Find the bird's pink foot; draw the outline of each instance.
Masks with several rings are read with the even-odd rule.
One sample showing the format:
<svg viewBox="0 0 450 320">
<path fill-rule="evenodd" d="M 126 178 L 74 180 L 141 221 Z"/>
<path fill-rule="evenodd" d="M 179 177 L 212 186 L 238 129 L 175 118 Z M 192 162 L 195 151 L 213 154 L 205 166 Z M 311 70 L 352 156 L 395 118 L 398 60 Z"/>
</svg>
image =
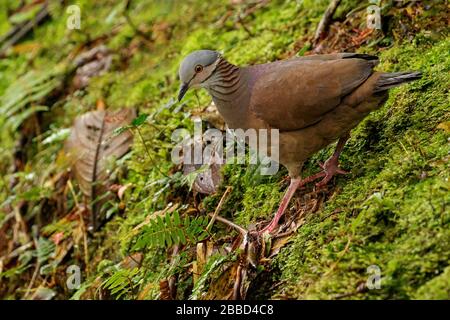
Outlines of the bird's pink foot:
<svg viewBox="0 0 450 320">
<path fill-rule="evenodd" d="M 349 174 L 349 172 L 344 170 L 339 167 L 338 158 L 339 157 L 332 156 L 324 163 L 319 163 L 319 165 L 323 170 L 324 178 L 315 185 L 318 187 L 322 187 L 326 185 L 333 177 L 334 176 L 338 174 Z"/>
<path fill-rule="evenodd" d="M 272 221 L 265 227 L 259 231 L 259 234 L 271 233 L 278 227 L 278 223 L 280 219 L 284 214 L 292 197 L 297 189 L 300 188 L 306 184 L 324 176 L 325 175 L 322 171 L 316 174 L 303 179 L 300 178 L 292 179 L 288 188 Z"/>
</svg>

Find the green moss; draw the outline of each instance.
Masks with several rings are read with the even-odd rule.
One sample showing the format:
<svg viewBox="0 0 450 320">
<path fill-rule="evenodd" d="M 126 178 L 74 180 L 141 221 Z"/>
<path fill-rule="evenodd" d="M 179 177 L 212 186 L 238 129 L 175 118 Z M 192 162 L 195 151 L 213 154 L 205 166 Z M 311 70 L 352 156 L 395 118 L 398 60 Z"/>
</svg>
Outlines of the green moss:
<svg viewBox="0 0 450 320">
<path fill-rule="evenodd" d="M 434 299 L 439 300 L 446 300 L 450 299 L 450 290 L 449 292 L 450 284 L 450 267 L 447 267 L 442 273 L 426 283 L 419 288 L 414 296 L 415 299 L 430 300 Z"/>
<path fill-rule="evenodd" d="M 263 184 L 247 189 L 242 200 L 243 210 L 236 213 L 236 222 L 247 227 L 252 222 L 262 218 L 268 219 L 272 217 L 277 208 L 282 196 L 277 182 L 270 184 Z"/>
</svg>

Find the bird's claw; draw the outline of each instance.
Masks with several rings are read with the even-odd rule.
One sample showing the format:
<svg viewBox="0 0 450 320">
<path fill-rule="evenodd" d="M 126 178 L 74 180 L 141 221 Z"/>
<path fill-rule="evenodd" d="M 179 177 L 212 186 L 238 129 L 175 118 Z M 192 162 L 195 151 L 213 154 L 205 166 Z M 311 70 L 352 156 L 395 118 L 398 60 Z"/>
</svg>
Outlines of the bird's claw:
<svg viewBox="0 0 450 320">
<path fill-rule="evenodd" d="M 270 235 L 274 230 L 277 227 L 278 223 L 274 223 L 273 219 L 269 224 L 259 231 L 258 232 L 259 235 L 261 236 L 266 235 Z"/>
<path fill-rule="evenodd" d="M 338 160 L 335 158 L 330 158 L 324 163 L 319 163 L 319 165 L 322 169 L 325 175 L 323 179 L 317 183 L 316 182 L 316 187 L 322 187 L 326 185 L 335 175 L 340 174 L 345 175 L 351 173 L 340 168 L 338 164 Z"/>
</svg>

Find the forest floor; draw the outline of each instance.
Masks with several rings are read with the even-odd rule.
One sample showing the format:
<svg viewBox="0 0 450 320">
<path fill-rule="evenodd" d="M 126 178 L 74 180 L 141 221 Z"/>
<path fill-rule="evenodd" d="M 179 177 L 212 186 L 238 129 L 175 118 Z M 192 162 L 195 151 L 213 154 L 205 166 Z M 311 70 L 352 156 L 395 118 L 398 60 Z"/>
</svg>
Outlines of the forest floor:
<svg viewBox="0 0 450 320">
<path fill-rule="evenodd" d="M 280 1 L 195 1 L 74 1 L 81 13 L 80 30 L 67 28 L 74 11 L 56 1 L 26 1 L 24 8 L 3 1 L 0 5 L 0 35 L 22 29 L 45 9 L 49 15 L 13 44 L 0 36 L 0 280 L 0 298 L 5 299 L 359 299 L 450 299 L 450 108 L 450 43 L 448 21 L 450 7 L 447 1 L 380 1 L 381 30 L 367 28 L 368 1 L 341 0 L 326 33 L 314 44 L 314 33 L 329 0 Z M 176 101 L 179 63 L 189 52 L 200 49 L 220 50 L 229 61 L 240 66 L 305 55 L 343 51 L 375 54 L 381 58 L 377 69 L 390 72 L 420 70 L 424 78 L 391 91 L 388 102 L 354 129 L 341 157 L 341 166 L 352 173 L 333 179 L 326 188 L 318 189 L 311 184 L 296 193 L 283 224 L 284 230 L 271 239 L 251 239 L 246 232 L 270 220 L 287 186 L 286 169 L 273 176 L 261 176 L 258 166 L 227 164 L 220 168 L 221 175 L 212 177 L 201 170 L 183 174 L 183 166 L 171 163 L 172 131 L 180 128 L 193 129 L 193 117 L 202 116 L 204 126 L 223 129 L 221 121 L 210 107 L 212 101 L 205 91 L 189 92 L 181 104 Z M 92 110 L 103 116 L 98 125 L 110 133 L 108 144 L 116 158 L 101 164 L 93 151 L 93 161 L 82 164 L 73 160 L 67 140 L 73 139 L 74 132 L 98 145 L 91 137 L 103 137 L 96 131 L 90 135 L 73 127 L 75 119 L 84 114 L 86 122 L 93 121 Z M 317 164 L 332 153 L 332 145 L 314 155 L 305 165 L 305 176 L 320 170 Z M 206 195 L 199 176 L 212 180 L 216 192 Z M 138 117 L 131 122 L 126 120 L 136 112 Z M 96 217 L 96 229 L 92 229 L 93 213 Z M 88 179 L 76 172 L 89 172 Z M 212 213 L 218 216 L 210 225 Z"/>
</svg>

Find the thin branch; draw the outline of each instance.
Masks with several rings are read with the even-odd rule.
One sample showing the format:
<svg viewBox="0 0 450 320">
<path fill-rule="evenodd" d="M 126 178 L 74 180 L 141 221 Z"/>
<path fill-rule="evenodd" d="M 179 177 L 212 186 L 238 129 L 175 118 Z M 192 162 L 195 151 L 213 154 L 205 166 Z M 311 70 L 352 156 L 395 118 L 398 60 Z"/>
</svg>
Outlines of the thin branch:
<svg viewBox="0 0 450 320">
<path fill-rule="evenodd" d="M 41 264 L 39 261 L 39 257 L 36 262 L 34 271 L 30 282 L 27 288 L 24 296 L 23 299 L 26 299 L 29 295 L 36 279 L 41 266 Z M 34 231 L 33 234 L 33 242 L 35 246 L 36 250 L 39 250 L 37 235 Z M 38 229 L 33 229 L 36 230 Z"/>
<path fill-rule="evenodd" d="M 233 188 L 230 186 L 228 186 L 226 190 L 222 196 L 217 207 L 216 208 L 214 214 L 213 213 L 212 218 L 208 224 L 206 228 L 206 230 L 210 230 L 216 219 L 218 214 L 220 211 L 226 198 Z"/>
<path fill-rule="evenodd" d="M 7 255 L 2 257 L 0 257 L 0 261 L 4 261 L 8 262 L 9 260 L 18 256 L 22 253 L 27 250 L 33 246 L 33 242 L 31 241 L 19 247 Z"/>
<path fill-rule="evenodd" d="M 237 16 L 237 20 L 239 24 L 243 27 L 244 31 L 250 36 L 248 37 L 253 37 L 253 34 L 252 33 L 245 24 L 243 20 L 240 15 L 239 13 Z"/>
<path fill-rule="evenodd" d="M 31 30 L 45 19 L 49 17 L 48 3 L 45 3 L 35 17 L 29 20 L 23 24 L 13 29 L 9 32 L 7 34 L 0 42 L 4 40 L 4 42 L 0 49 L 0 55 L 4 53 L 8 48 L 14 45 L 27 35 Z"/>
<path fill-rule="evenodd" d="M 87 274 L 89 274 L 89 256 L 88 251 L 87 234 L 85 226 L 85 224 L 82 212 L 80 209 L 77 197 L 70 179 L 69 179 L 67 183 L 69 187 L 69 189 L 75 202 L 76 209 L 78 213 L 80 218 L 81 228 L 83 236 L 84 257 L 86 268 Z"/>
<path fill-rule="evenodd" d="M 330 23 L 331 23 L 332 17 L 341 1 L 342 0 L 331 0 L 331 1 L 324 14 L 316 30 L 315 35 L 313 39 L 313 45 L 315 46 L 325 33 Z"/>
<path fill-rule="evenodd" d="M 234 300 L 238 300 L 242 299 L 241 294 L 242 281 L 243 275 L 246 273 L 245 268 L 242 267 L 240 263 L 239 264 L 237 268 L 235 280 L 233 287 L 233 292 L 232 299 Z"/>
<path fill-rule="evenodd" d="M 216 220 L 225 224 L 230 227 L 231 227 L 235 229 L 244 236 L 245 235 L 246 235 L 248 231 L 242 227 L 220 216 L 218 216 L 217 215 Z M 213 216 L 214 215 L 210 213 L 209 216 Z"/>
<path fill-rule="evenodd" d="M 172 274 L 169 278 L 168 281 L 169 291 L 170 295 L 173 300 L 176 300 L 177 286 L 177 278 L 178 278 L 176 274 Z M 171 258 L 171 268 L 174 267 L 175 267 L 177 259 L 176 258 L 177 254 L 178 255 L 180 247 L 178 246 L 180 245 L 175 245 L 173 249 L 172 255 Z"/>
</svg>

